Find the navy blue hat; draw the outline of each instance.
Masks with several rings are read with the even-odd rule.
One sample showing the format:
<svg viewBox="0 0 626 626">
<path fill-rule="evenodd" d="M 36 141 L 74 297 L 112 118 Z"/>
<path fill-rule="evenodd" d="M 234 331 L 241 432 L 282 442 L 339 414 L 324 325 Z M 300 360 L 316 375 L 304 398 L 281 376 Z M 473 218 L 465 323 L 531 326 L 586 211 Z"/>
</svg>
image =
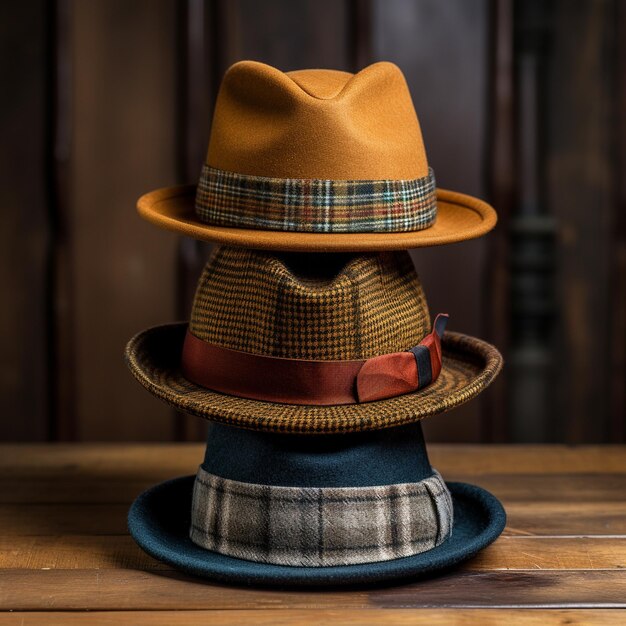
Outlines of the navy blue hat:
<svg viewBox="0 0 626 626">
<path fill-rule="evenodd" d="M 332 586 L 365 584 L 417 577 L 449 567 L 471 557 L 501 535 L 506 519 L 502 505 L 493 495 L 479 487 L 463 483 L 446 483 L 429 463 L 420 422 L 395 428 L 340 435 L 299 436 L 243 430 L 215 423 L 211 423 L 204 460 L 196 475 L 179 478 L 159 484 L 140 495 L 129 510 L 128 524 L 131 535 L 148 554 L 186 572 L 221 582 L 267 586 Z"/>
</svg>

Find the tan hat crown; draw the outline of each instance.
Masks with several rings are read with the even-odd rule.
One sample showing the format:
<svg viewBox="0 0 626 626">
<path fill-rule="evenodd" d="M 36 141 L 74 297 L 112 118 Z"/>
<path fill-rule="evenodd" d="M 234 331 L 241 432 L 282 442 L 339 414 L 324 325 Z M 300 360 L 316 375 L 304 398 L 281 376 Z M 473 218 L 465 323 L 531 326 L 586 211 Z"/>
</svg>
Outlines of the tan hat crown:
<svg viewBox="0 0 626 626">
<path fill-rule="evenodd" d="M 202 166 L 197 185 L 162 189 L 143 195 L 137 203 L 140 214 L 153 223 L 195 238 L 258 249 L 329 252 L 400 250 L 465 240 L 485 234 L 496 224 L 494 208 L 476 198 L 436 188 L 435 173 L 428 163 L 420 127 L 405 78 L 399 68 L 388 62 L 376 63 L 355 74 L 334 70 L 313 69 L 284 72 L 262 63 L 242 60 L 227 71 L 217 97 L 207 157 Z"/>
<path fill-rule="evenodd" d="M 300 255 L 279 255 L 237 248 L 220 247 L 207 264 L 198 284 L 190 321 L 190 332 L 203 341 L 226 348 L 261 355 L 294 359 L 339 360 L 365 359 L 379 355 L 406 350 L 419 343 L 430 330 L 430 320 L 425 296 L 409 255 L 405 252 L 359 255 L 324 255 L 315 264 L 315 275 L 311 276 Z"/>
<path fill-rule="evenodd" d="M 242 61 L 232 66 L 224 77 L 216 104 L 206 164 L 214 168 L 248 175 L 281 178 L 352 180 L 408 180 L 428 176 L 428 165 L 419 124 L 405 79 L 397 66 L 387 62 L 376 63 L 355 74 L 330 70 L 304 70 L 286 73 L 265 64 L 249 61 Z"/>
</svg>

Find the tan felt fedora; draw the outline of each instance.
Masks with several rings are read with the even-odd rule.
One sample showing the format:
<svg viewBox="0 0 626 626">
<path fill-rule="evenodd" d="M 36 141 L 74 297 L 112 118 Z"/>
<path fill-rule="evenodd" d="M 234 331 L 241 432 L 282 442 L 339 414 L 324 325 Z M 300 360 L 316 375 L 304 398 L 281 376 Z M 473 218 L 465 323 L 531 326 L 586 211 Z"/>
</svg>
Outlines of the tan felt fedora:
<svg viewBox="0 0 626 626">
<path fill-rule="evenodd" d="M 259 62 L 243 61 L 232 66 L 225 75 L 217 98 L 208 151 L 198 185 L 163 188 L 146 194 L 138 200 L 138 211 L 145 219 L 167 229 L 202 240 L 261 249 L 308 252 L 397 250 L 450 243 L 479 237 L 493 228 L 497 218 L 494 209 L 482 200 L 456 192 L 436 188 L 434 172 L 429 166 L 419 124 L 407 85 L 400 69 L 388 62 L 375 63 L 356 74 L 330 70 L 304 70 L 285 73 Z"/>
</svg>

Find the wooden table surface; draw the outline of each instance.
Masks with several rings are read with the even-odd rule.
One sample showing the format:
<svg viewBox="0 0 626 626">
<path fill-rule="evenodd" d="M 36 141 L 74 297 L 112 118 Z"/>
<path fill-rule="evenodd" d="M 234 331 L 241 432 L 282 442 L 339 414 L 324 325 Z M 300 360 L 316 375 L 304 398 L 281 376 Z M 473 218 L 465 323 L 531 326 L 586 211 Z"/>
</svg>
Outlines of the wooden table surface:
<svg viewBox="0 0 626 626">
<path fill-rule="evenodd" d="M 431 461 L 447 479 L 474 482 L 492 491 L 505 504 L 509 522 L 503 535 L 476 558 L 437 578 L 379 589 L 331 592 L 262 590 L 217 585 L 183 575 L 145 555 L 126 532 L 126 513 L 133 498 L 147 486 L 178 475 L 194 473 L 203 453 L 203 446 L 194 444 L 156 445 L 28 445 L 0 445 L 0 624 L 244 624 L 447 624 L 626 624 L 626 447 L 498 446 L 430 445 Z"/>
</svg>

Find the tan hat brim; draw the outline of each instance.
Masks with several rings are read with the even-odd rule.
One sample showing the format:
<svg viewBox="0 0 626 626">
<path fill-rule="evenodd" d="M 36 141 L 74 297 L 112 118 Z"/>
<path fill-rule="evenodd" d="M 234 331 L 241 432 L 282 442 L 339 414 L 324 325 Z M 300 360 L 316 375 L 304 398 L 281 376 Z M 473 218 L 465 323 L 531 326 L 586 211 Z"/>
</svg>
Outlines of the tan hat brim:
<svg viewBox="0 0 626 626">
<path fill-rule="evenodd" d="M 325 406 L 310 406 L 272 403 L 226 395 L 203 388 L 187 380 L 182 374 L 180 366 L 181 352 L 187 324 L 180 323 L 155 327 L 139 333 L 127 345 L 125 354 L 128 365 L 135 378 L 151 393 L 182 411 L 214 421 L 255 430 L 289 433 L 310 434 L 355 432 L 397 426 L 449 410 L 475 397 L 491 383 L 502 367 L 502 357 L 496 348 L 486 342 L 458 333 L 447 332 L 443 339 L 443 368 L 436 382 L 419 391 L 380 401 L 357 404 Z"/>
<path fill-rule="evenodd" d="M 437 189 L 438 211 L 435 224 L 427 229 L 409 232 L 371 233 L 307 233 L 261 230 L 214 226 L 201 222 L 197 217 L 194 209 L 196 185 L 163 188 L 147 193 L 138 200 L 137 207 L 141 216 L 158 226 L 195 239 L 243 247 L 272 250 L 310 252 L 337 252 L 401 250 L 446 244 L 476 238 L 488 232 L 495 226 L 497 219 L 496 211 L 487 203 L 471 196 L 443 189 Z"/>
</svg>

